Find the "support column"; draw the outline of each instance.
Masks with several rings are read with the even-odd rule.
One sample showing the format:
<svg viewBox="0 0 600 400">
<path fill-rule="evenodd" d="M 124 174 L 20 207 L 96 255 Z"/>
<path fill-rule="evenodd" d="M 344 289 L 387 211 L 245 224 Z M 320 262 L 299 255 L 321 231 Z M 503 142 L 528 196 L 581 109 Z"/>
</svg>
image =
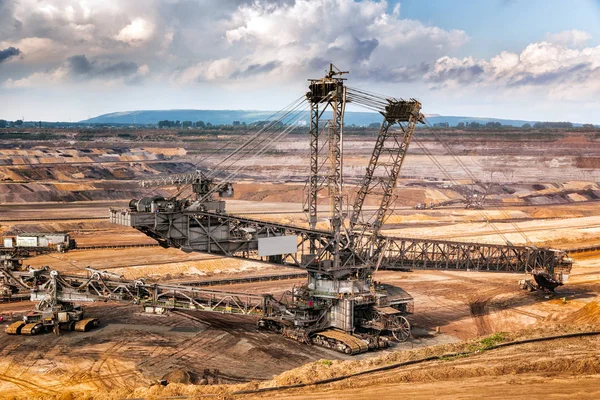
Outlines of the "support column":
<svg viewBox="0 0 600 400">
<path fill-rule="evenodd" d="M 343 174 L 342 165 L 343 117 L 345 106 L 345 89 L 341 81 L 336 88 L 336 93 L 331 105 L 333 119 L 329 121 L 328 131 L 329 151 L 330 170 L 328 182 L 328 187 L 330 203 L 330 221 L 335 240 L 334 263 L 333 267 L 337 270 L 341 265 L 340 255 L 341 229 L 344 221 L 343 206 L 342 178 Z"/>
<path fill-rule="evenodd" d="M 316 229 L 317 217 L 317 197 L 319 181 L 318 180 L 318 171 L 319 167 L 318 162 L 319 140 L 318 141 L 319 131 L 319 110 L 318 103 L 314 102 L 310 102 L 310 117 L 311 115 L 310 124 L 309 140 L 310 152 L 310 174 L 308 200 L 309 225 L 312 230 Z M 311 242 L 311 249 L 313 245 Z"/>
</svg>

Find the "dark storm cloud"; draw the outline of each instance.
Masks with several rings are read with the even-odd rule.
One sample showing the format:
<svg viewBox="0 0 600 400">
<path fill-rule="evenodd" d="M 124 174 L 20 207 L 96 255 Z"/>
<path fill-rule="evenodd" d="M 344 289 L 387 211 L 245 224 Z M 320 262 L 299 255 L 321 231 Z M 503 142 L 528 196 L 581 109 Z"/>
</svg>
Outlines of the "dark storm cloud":
<svg viewBox="0 0 600 400">
<path fill-rule="evenodd" d="M 4 62 L 12 57 L 17 56 L 21 54 L 20 50 L 14 47 L 9 47 L 9 48 L 2 50 L 0 50 L 0 63 Z"/>
<path fill-rule="evenodd" d="M 70 57 L 67 61 L 67 64 L 71 73 L 76 76 L 83 75 L 87 74 L 91 72 L 93 68 L 91 64 L 85 55 L 78 55 Z"/>
<path fill-rule="evenodd" d="M 118 63 L 107 65 L 98 69 L 97 75 L 102 76 L 116 77 L 125 76 L 129 76 L 136 73 L 139 67 L 139 65 L 133 62 L 118 62 Z"/>
<path fill-rule="evenodd" d="M 85 55 L 77 55 L 71 57 L 65 62 L 71 76 L 75 78 L 90 78 L 105 77 L 109 78 L 130 77 L 138 71 L 139 65 L 133 62 L 121 62 L 113 63 L 93 61 L 91 63 Z"/>
</svg>

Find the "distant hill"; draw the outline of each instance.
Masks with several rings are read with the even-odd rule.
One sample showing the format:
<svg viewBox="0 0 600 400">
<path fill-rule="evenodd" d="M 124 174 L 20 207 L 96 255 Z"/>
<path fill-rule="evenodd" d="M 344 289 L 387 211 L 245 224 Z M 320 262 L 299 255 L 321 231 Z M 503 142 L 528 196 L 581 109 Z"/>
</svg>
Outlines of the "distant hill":
<svg viewBox="0 0 600 400">
<path fill-rule="evenodd" d="M 235 121 L 250 123 L 270 119 L 277 111 L 230 110 L 141 110 L 139 111 L 129 111 L 106 114 L 82 121 L 79 123 L 102 124 L 157 124 L 160 120 L 185 121 L 190 121 L 194 122 L 199 121 L 209 122 L 214 125 L 231 124 Z M 369 112 L 346 112 L 345 117 L 346 124 L 365 125 L 376 122 L 380 122 L 381 118 L 380 114 Z M 326 114 L 323 118 L 329 118 Z"/>
<path fill-rule="evenodd" d="M 250 123 L 269 119 L 276 111 L 229 110 L 140 110 L 111 113 L 102 115 L 79 122 L 86 124 L 157 124 L 160 120 L 185 121 L 200 121 L 209 122 L 214 125 L 230 124 L 235 121 Z M 461 122 L 478 122 L 484 124 L 488 122 L 499 122 L 503 125 L 521 126 L 526 123 L 534 124 L 536 121 L 456 116 L 442 116 L 438 114 L 427 114 L 427 120 L 430 124 L 447 123 L 451 126 L 455 126 Z M 350 125 L 366 126 L 372 123 L 381 123 L 381 115 L 373 112 L 358 112 L 346 111 L 345 116 L 345 124 Z M 574 123 L 574 127 L 582 125 Z M 325 114 L 324 119 L 329 117 Z"/>
</svg>

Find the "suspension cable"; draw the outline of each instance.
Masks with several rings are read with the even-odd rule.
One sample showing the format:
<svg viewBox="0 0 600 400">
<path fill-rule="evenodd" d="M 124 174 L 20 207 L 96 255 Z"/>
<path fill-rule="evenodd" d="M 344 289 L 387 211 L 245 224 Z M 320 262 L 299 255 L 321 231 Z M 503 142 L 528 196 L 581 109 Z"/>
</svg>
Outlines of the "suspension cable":
<svg viewBox="0 0 600 400">
<path fill-rule="evenodd" d="M 262 155 L 269 150 L 272 145 L 283 138 L 290 132 L 296 128 L 295 122 L 299 120 L 304 116 L 300 112 L 293 120 L 289 122 L 287 126 L 278 134 L 275 137 L 271 138 L 269 142 L 258 151 L 259 152 L 254 153 L 254 158 L 258 157 Z M 246 162 L 233 171 L 226 177 L 222 180 L 227 181 L 232 179 L 238 175 L 249 166 L 249 162 Z M 214 186 L 208 193 L 206 193 L 200 201 L 203 201 L 208 198 L 214 193 L 218 190 L 218 186 Z"/>
<path fill-rule="evenodd" d="M 270 122 L 262 127 L 258 132 L 254 133 L 251 137 L 247 139 L 231 154 L 221 161 L 218 165 L 230 158 L 269 129 L 274 126 L 289 114 L 286 110 L 293 108 L 305 100 L 304 94 L 287 105 L 287 106 L 271 115 L 266 119 Z M 224 149 L 235 143 L 239 142 L 239 139 L 234 139 L 229 141 L 228 141 L 220 147 L 196 162 L 183 173 L 193 170 L 191 169 L 197 170 L 198 166 L 201 162 L 205 162 L 212 157 L 220 153 Z M 146 196 L 150 196 L 157 192 L 162 187 L 156 187 L 147 190 Z M 173 197 L 177 197 L 187 187 L 185 187 L 177 194 Z M 248 133 L 254 128 L 250 127 L 244 133 Z M 280 117 L 279 115 L 283 113 Z"/>
<path fill-rule="evenodd" d="M 479 181 L 466 165 L 452 150 L 447 144 L 433 129 L 429 121 L 425 120 L 425 123 L 429 131 L 434 137 L 443 147 L 456 162 L 463 171 L 464 171 L 474 184 L 478 184 Z M 502 206 L 498 206 L 498 208 L 502 214 L 518 233 L 522 236 L 526 243 L 531 242 L 525 233 L 511 220 L 510 216 Z M 500 232 L 493 222 L 486 217 L 485 218 L 486 220 L 498 234 Z M 500 236 L 506 241 L 504 242 L 510 243 L 503 234 Z M 478 210 L 482 216 L 486 215 L 480 210 Z M 460 186 L 455 181 L 454 182 L 455 185 Z"/>
<path fill-rule="evenodd" d="M 280 132 L 289 123 L 288 118 L 295 121 L 299 119 L 303 114 L 300 110 L 305 103 L 304 96 L 291 103 L 285 109 L 273 115 L 284 113 L 276 120 L 272 121 L 239 146 L 236 150 L 219 162 L 217 165 L 210 168 L 209 178 L 213 178 L 220 173 L 226 173 L 225 171 L 233 166 L 241 160 L 246 158 L 258 148 Z M 186 197 L 192 196 L 191 185 L 186 185 L 176 193 L 174 197 L 179 197 L 189 190 L 191 191 Z M 221 166 L 226 161 L 230 161 L 227 166 Z M 268 130 L 273 127 L 276 127 L 276 130 Z M 283 126 L 279 126 L 280 122 Z M 222 168 L 218 169 L 219 166 Z"/>
</svg>

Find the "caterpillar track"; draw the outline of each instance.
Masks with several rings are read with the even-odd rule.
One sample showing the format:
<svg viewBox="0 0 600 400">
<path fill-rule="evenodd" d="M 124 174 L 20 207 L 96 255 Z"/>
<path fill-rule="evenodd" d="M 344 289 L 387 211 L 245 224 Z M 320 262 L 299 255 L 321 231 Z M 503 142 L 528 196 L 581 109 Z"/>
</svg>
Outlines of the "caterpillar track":
<svg viewBox="0 0 600 400">
<path fill-rule="evenodd" d="M 99 326 L 99 320 L 96 318 L 87 318 L 76 322 L 74 330 L 80 332 L 87 332 Z"/>
<path fill-rule="evenodd" d="M 5 332 L 10 335 L 17 335 L 21 334 L 21 332 L 22 328 L 26 325 L 24 321 L 20 320 L 12 323 L 5 329 Z"/>
<path fill-rule="evenodd" d="M 347 334 L 343 332 L 331 329 L 316 333 L 312 338 L 312 343 L 316 345 L 334 350 L 351 355 L 359 354 L 368 351 L 369 347 L 365 341 L 355 336 Z"/>
<path fill-rule="evenodd" d="M 22 335 L 26 335 L 31 336 L 39 334 L 43 329 L 44 327 L 42 323 L 38 322 L 32 322 L 34 323 L 29 323 L 24 325 L 21 330 L 20 334 Z"/>
</svg>

